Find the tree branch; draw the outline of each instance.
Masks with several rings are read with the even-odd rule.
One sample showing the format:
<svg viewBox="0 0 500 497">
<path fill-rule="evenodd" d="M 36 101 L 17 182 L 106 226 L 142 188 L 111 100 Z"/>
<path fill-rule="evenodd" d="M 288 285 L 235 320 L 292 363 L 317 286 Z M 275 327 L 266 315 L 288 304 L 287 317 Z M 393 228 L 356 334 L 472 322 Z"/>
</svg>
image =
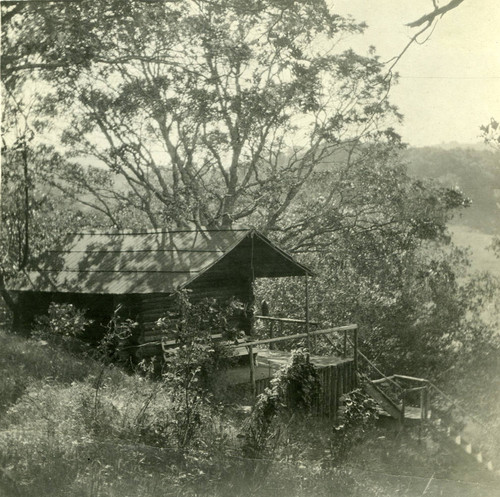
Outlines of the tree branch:
<svg viewBox="0 0 500 497">
<path fill-rule="evenodd" d="M 415 21 L 408 23 L 407 26 L 412 27 L 418 27 L 424 25 L 422 24 L 431 23 L 439 16 L 441 16 L 459 6 L 465 0 L 451 0 L 449 3 L 441 7 L 435 9 L 431 12 L 421 17 Z"/>
</svg>

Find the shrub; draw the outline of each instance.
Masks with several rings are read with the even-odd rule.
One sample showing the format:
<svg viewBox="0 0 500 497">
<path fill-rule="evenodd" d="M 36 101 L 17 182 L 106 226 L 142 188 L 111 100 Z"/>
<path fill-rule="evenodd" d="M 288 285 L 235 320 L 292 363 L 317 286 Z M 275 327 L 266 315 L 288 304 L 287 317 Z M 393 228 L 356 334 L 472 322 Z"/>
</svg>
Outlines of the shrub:
<svg viewBox="0 0 500 497">
<path fill-rule="evenodd" d="M 195 441 L 205 420 L 209 420 L 214 410 L 209 392 L 214 385 L 215 373 L 228 366 L 232 354 L 224 344 L 213 339 L 212 334 L 221 333 L 226 339 L 236 333 L 230 318 L 237 304 L 233 303 L 227 307 L 221 306 L 212 300 L 206 300 L 196 305 L 190 303 L 187 292 L 178 292 L 178 313 L 159 319 L 155 327 L 166 337 L 175 337 L 176 346 L 164 352 L 163 382 L 169 387 L 177 444 L 181 447 L 187 447 Z"/>
<path fill-rule="evenodd" d="M 361 390 L 357 389 L 341 397 L 344 407 L 341 418 L 341 423 L 334 427 L 335 431 L 331 440 L 330 452 L 333 461 L 338 462 L 344 458 L 348 452 L 353 446 L 361 441 L 368 428 L 372 427 L 378 416 L 377 406 L 374 400 Z"/>
<path fill-rule="evenodd" d="M 309 414 L 320 391 L 319 377 L 315 367 L 308 361 L 308 354 L 306 349 L 297 349 L 292 351 L 292 355 L 289 363 L 281 368 L 271 382 L 271 387 L 267 389 L 258 398 L 246 427 L 245 440 L 243 447 L 244 454 L 259 458 L 268 446 L 270 441 L 274 436 L 272 428 L 275 417 L 286 408 L 291 408 L 296 412 L 300 412 L 304 414 Z"/>
<path fill-rule="evenodd" d="M 104 363 L 121 362 L 126 362 L 130 355 L 126 353 L 126 349 L 134 332 L 139 324 L 130 318 L 124 318 L 119 314 L 123 306 L 119 305 L 114 310 L 112 317 L 106 327 L 105 333 L 97 346 L 97 358 Z"/>
<path fill-rule="evenodd" d="M 90 325 L 93 321 L 85 317 L 85 311 L 76 308 L 71 304 L 62 303 L 62 304 L 51 302 L 49 306 L 47 315 L 37 316 L 34 323 L 32 333 L 33 338 L 36 338 L 62 344 L 67 348 L 74 338 L 81 336 L 87 326 Z"/>
</svg>

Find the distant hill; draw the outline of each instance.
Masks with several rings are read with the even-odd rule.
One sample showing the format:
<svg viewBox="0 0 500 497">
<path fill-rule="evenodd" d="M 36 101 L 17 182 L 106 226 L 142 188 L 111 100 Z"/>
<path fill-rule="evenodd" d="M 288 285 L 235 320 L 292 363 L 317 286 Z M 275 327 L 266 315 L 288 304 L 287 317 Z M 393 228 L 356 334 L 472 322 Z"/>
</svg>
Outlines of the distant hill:
<svg viewBox="0 0 500 497">
<path fill-rule="evenodd" d="M 488 151 L 489 149 L 488 145 L 482 142 L 472 143 L 461 143 L 454 141 L 450 142 L 445 142 L 438 144 L 428 146 L 427 148 L 432 148 L 437 149 L 448 150 L 459 149 L 464 150 L 466 149 L 480 151 Z"/>
<path fill-rule="evenodd" d="M 500 276 L 500 261 L 489 248 L 494 236 L 500 236 L 500 152 L 477 147 L 457 146 L 448 148 L 436 147 L 411 148 L 406 151 L 405 156 L 410 174 L 419 178 L 434 178 L 447 186 L 458 187 L 472 200 L 472 205 L 466 209 L 450 223 L 450 230 L 454 241 L 457 245 L 470 247 L 472 254 L 473 269 L 486 270 Z"/>
<path fill-rule="evenodd" d="M 468 148 L 457 148 L 446 149 L 435 147 L 424 147 L 407 149 L 406 156 L 409 173 L 417 177 L 434 178 L 448 186 L 458 186 L 472 201 L 472 205 L 462 213 L 460 218 L 455 219 L 452 224 L 464 225 L 487 234 L 500 235 L 500 152 L 494 152 L 490 150 L 479 150 Z"/>
</svg>

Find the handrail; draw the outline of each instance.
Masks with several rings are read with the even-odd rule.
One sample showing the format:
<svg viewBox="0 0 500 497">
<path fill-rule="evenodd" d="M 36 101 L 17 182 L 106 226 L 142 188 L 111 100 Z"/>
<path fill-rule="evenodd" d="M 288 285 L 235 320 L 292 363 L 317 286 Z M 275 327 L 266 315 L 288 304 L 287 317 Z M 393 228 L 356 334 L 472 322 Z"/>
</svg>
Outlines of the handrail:
<svg viewBox="0 0 500 497">
<path fill-rule="evenodd" d="M 395 386 L 401 390 L 402 390 L 402 388 L 398 383 L 391 379 L 392 378 L 387 376 L 381 371 L 380 371 L 370 359 L 358 349 L 358 354 L 379 374 L 385 379 L 390 382 L 394 384 Z M 350 339 L 348 338 L 349 344 L 354 345 Z"/>
<path fill-rule="evenodd" d="M 421 378 L 404 375 L 396 374 L 393 375 L 393 377 L 398 378 L 405 380 L 419 382 L 425 383 L 429 383 L 429 380 Z"/>
<path fill-rule="evenodd" d="M 405 388 L 403 389 L 405 394 L 408 393 L 420 391 L 427 389 L 427 386 L 419 386 L 421 387 Z"/>
<path fill-rule="evenodd" d="M 447 394 L 430 381 L 425 379 L 402 375 L 392 375 L 392 377 L 397 377 L 401 378 L 415 381 L 426 382 L 428 387 L 431 388 L 441 395 L 453 405 L 451 406 L 457 407 L 463 414 L 477 423 L 484 429 L 488 429 L 488 427 L 479 419 L 475 416 L 471 414 L 465 409 L 454 399 Z M 388 377 L 381 372 L 362 352 L 358 350 L 358 354 L 376 371 L 380 374 L 383 378 L 392 383 L 402 390 L 405 390 L 397 382 L 393 381 L 391 377 Z"/>
<path fill-rule="evenodd" d="M 259 315 L 255 315 L 254 318 L 264 320 L 277 322 L 292 323 L 301 324 L 305 324 L 308 322 L 307 321 L 303 319 L 291 318 L 285 318 L 269 316 Z M 320 322 L 314 321 L 309 321 L 310 326 L 311 325 L 318 326 Z"/>
<path fill-rule="evenodd" d="M 392 380 L 394 377 L 394 375 L 389 376 L 385 377 L 384 377 L 373 380 L 371 380 L 371 383 L 376 384 L 383 383 Z"/>
<path fill-rule="evenodd" d="M 464 414 L 468 417 L 473 420 L 480 425 L 484 430 L 489 428 L 479 419 L 475 416 L 466 411 L 457 401 L 444 392 L 431 382 L 429 381 L 428 385 L 447 400 L 451 402 L 452 406 L 457 407 Z"/>
<path fill-rule="evenodd" d="M 451 397 L 429 380 L 422 378 L 396 374 L 389 377 L 376 367 L 374 363 L 364 354 L 358 350 L 359 356 L 365 360 L 367 364 L 373 368 L 382 377 L 381 379 L 388 381 L 404 392 L 408 392 L 428 389 L 432 389 L 449 402 L 451 403 L 451 406 L 456 408 L 464 414 L 468 418 L 475 422 L 485 430 L 489 429 L 485 423 L 474 415 L 470 414 L 460 403 Z M 405 389 L 391 378 L 399 378 L 405 380 L 414 381 L 427 384 L 425 386 L 409 389 Z M 353 345 L 352 341 L 348 339 L 349 343 Z M 370 379 L 365 376 L 368 380 Z"/>
<path fill-rule="evenodd" d="M 355 324 L 349 325 L 321 330 L 312 331 L 308 333 L 303 333 L 274 338 L 258 340 L 253 342 L 246 342 L 242 344 L 233 344 L 228 347 L 234 348 L 243 347 L 250 347 L 282 341 L 297 339 L 302 338 L 307 338 L 308 335 L 313 336 L 331 333 L 335 333 L 341 331 L 354 330 L 359 327 Z"/>
</svg>

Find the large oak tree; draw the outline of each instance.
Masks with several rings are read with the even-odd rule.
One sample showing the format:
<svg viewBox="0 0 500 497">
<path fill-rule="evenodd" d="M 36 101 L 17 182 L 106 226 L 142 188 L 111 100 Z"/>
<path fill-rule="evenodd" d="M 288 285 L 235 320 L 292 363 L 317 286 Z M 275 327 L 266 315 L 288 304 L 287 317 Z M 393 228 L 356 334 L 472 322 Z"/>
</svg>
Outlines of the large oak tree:
<svg viewBox="0 0 500 497">
<path fill-rule="evenodd" d="M 128 2 L 117 0 L 113 2 L 83 2 L 51 5 L 50 9 L 31 6 L 19 14 L 18 24 L 11 28 L 11 39 L 30 29 L 30 37 L 14 43 L 24 58 L 6 61 L 11 75 L 21 74 L 23 68 L 39 68 L 38 76 L 52 84 L 52 92 L 43 107 L 67 126 L 62 139 L 73 157 L 90 157 L 120 178 L 106 192 L 88 192 L 94 205 L 119 200 L 143 212 L 150 226 L 182 225 L 187 222 L 209 226 L 227 226 L 253 218 L 256 223 L 267 230 L 278 226 L 312 172 L 344 148 L 351 157 L 365 143 L 394 143 L 396 137 L 387 125 L 399 117 L 387 98 L 390 83 L 375 53 L 361 55 L 335 47 L 348 34 L 362 32 L 363 25 L 335 14 L 322 0 L 298 2 L 276 1 L 254 1 Z M 75 166 L 58 169 L 67 188 L 68 181 L 81 187 L 82 170 Z M 43 64 L 38 65 L 35 45 L 43 45 Z M 117 200 L 117 183 L 123 188 Z"/>
</svg>

